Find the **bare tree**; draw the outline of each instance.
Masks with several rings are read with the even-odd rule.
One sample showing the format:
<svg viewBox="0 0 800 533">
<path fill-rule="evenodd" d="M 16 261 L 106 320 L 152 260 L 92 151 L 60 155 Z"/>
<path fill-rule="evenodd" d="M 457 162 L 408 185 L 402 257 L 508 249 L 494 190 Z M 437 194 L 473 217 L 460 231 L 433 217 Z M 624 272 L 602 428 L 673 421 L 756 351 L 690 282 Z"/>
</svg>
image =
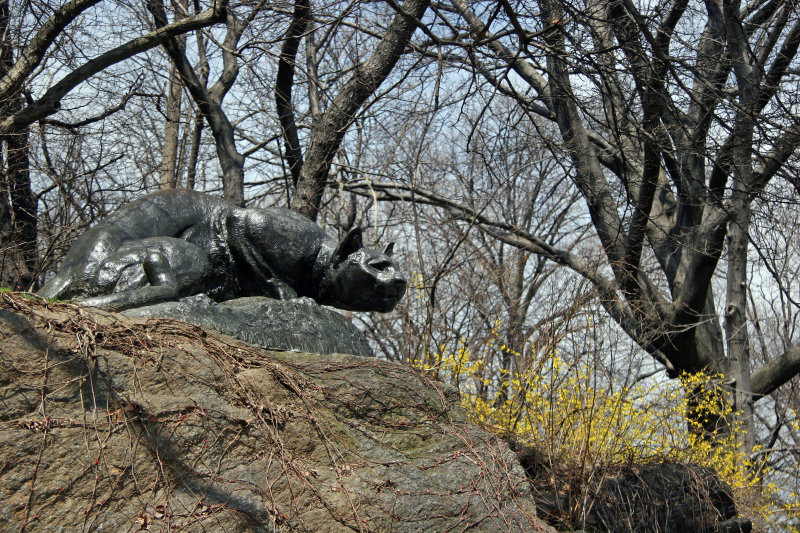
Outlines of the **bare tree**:
<svg viewBox="0 0 800 533">
<path fill-rule="evenodd" d="M 238 206 L 244 206 L 244 170 L 245 156 L 237 150 L 234 133 L 234 128 L 222 106 L 223 100 L 234 84 L 239 72 L 239 65 L 235 52 L 239 40 L 247 27 L 262 9 L 264 1 L 251 10 L 247 18 L 241 21 L 233 12 L 229 12 L 226 19 L 227 31 L 221 47 L 223 52 L 223 67 L 219 78 L 211 88 L 207 88 L 190 63 L 186 56 L 185 42 L 174 38 L 167 40 L 164 45 L 180 76 L 209 125 L 214 137 L 219 162 L 222 169 L 223 196 Z M 167 17 L 163 2 L 155 0 L 148 4 L 158 28 L 167 27 Z"/>
<path fill-rule="evenodd" d="M 161 167 L 159 185 L 160 189 L 168 189 L 177 187 L 179 170 L 178 159 L 179 135 L 183 86 L 176 64 L 172 61 L 168 80 L 165 111 L 164 141 L 162 147 Z M 178 8 L 175 15 L 175 20 L 179 20 L 188 15 L 188 2 L 184 0 L 177 3 Z M 183 34 L 175 39 L 180 48 L 185 48 L 187 35 Z"/>
<path fill-rule="evenodd" d="M 102 121 L 125 106 L 136 91 L 119 90 L 120 102 L 102 108 L 102 104 L 92 107 L 95 114 L 73 121 L 72 109 L 62 110 L 62 101 L 80 91 L 73 91 L 102 71 L 111 70 L 120 63 L 157 46 L 170 37 L 213 24 L 221 20 L 226 10 L 225 2 L 214 2 L 207 10 L 155 31 L 133 26 L 127 27 L 128 35 L 123 39 L 109 38 L 110 46 L 104 46 L 104 40 L 95 40 L 79 54 L 74 53 L 82 36 L 80 20 L 91 11 L 101 19 L 110 16 L 101 0 L 73 0 L 62 5 L 43 4 L 35 8 L 28 4 L 13 5 L 9 2 L 0 2 L 0 141 L 2 145 L 2 178 L 0 182 L 0 228 L 3 238 L 0 282 L 27 289 L 34 287 L 39 274 L 37 247 L 37 205 L 41 192 L 33 190 L 31 174 L 31 129 L 34 124 L 50 120 L 52 125 L 72 131 Z M 58 114 L 62 117 L 51 119 L 47 117 Z"/>
<path fill-rule="evenodd" d="M 627 0 L 472 3 L 455 0 L 435 5 L 439 24 L 428 26 L 429 47 L 420 53 L 450 65 L 453 72 L 473 74 L 472 84 L 496 98 L 512 100 L 528 117 L 547 120 L 557 128 L 557 136 L 540 131 L 539 142 L 552 148 L 554 157 L 569 159 L 569 175 L 583 197 L 586 210 L 602 248 L 601 265 L 578 253 L 548 243 L 546 235 L 507 223 L 412 181 L 376 184 L 388 197 L 436 204 L 498 239 L 574 270 L 593 285 L 596 296 L 612 318 L 673 377 L 685 372 L 722 373 L 746 424 L 752 424 L 751 405 L 797 375 L 800 370 L 800 349 L 793 344 L 758 368 L 753 368 L 746 308 L 751 209 L 752 204 L 793 160 L 800 142 L 793 89 L 797 80 L 797 49 L 800 42 L 800 20 L 795 3 L 779 1 L 733 2 L 706 2 L 703 8 L 685 1 L 664 1 L 641 5 Z M 723 293 L 714 291 L 714 277 L 726 279 Z M 712 433 L 725 421 L 713 420 L 705 428 Z"/>
<path fill-rule="evenodd" d="M 353 71 L 348 80 L 331 100 L 330 105 L 318 116 L 314 117 L 305 154 L 301 152 L 295 126 L 287 107 L 292 93 L 293 73 L 298 38 L 305 26 L 308 18 L 307 5 L 301 0 L 298 4 L 281 56 L 276 94 L 283 133 L 288 148 L 289 164 L 296 187 L 291 209 L 313 220 L 316 220 L 324 190 L 327 184 L 331 166 L 345 134 L 355 120 L 358 111 L 390 74 L 407 46 L 429 4 L 429 0 L 406 0 L 401 6 L 397 6 L 397 13 L 377 43 L 374 52 L 362 62 L 354 66 Z"/>
</svg>

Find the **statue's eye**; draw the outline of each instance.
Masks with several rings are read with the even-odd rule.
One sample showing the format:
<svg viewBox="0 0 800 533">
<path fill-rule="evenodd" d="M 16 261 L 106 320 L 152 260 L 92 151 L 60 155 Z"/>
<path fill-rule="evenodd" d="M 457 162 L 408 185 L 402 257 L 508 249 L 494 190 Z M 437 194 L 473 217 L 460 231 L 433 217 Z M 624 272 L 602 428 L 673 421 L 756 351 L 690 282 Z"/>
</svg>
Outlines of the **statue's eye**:
<svg viewBox="0 0 800 533">
<path fill-rule="evenodd" d="M 380 272 L 388 270 L 392 267 L 392 262 L 385 260 L 379 260 L 370 263 L 371 267 Z"/>
</svg>

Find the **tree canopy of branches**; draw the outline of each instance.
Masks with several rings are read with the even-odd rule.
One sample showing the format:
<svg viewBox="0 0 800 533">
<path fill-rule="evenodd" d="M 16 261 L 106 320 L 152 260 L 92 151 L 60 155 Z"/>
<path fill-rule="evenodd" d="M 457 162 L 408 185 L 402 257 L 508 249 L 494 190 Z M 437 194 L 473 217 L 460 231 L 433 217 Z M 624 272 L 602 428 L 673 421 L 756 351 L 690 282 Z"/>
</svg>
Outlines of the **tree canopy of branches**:
<svg viewBox="0 0 800 533">
<path fill-rule="evenodd" d="M 127 29 L 131 32 L 123 38 L 118 34 L 108 40 L 114 43 L 107 47 L 97 46 L 96 40 L 78 55 L 70 43 L 79 43 L 87 37 L 78 26 L 93 17 L 101 21 L 113 15 L 101 0 L 73 0 L 60 6 L 24 4 L 14 5 L 7 1 L 0 3 L 0 137 L 4 154 L 0 184 L 0 232 L 3 236 L 1 280 L 26 289 L 36 282 L 37 200 L 33 192 L 30 179 L 28 133 L 31 126 L 46 119 L 60 110 L 64 99 L 79 92 L 91 78 L 136 55 L 154 48 L 168 41 L 171 37 L 221 21 L 225 15 L 226 5 L 224 1 L 214 2 L 205 11 L 153 30 L 140 24 Z M 60 124 L 73 128 L 99 121 L 113 112 L 114 108 L 98 111 L 96 116 L 87 117 L 77 124 Z M 120 95 L 122 108 L 130 96 Z"/>
<path fill-rule="evenodd" d="M 800 140 L 796 111 L 797 51 L 800 44 L 800 19 L 794 2 L 771 1 L 694 3 L 677 0 L 642 4 L 628 0 L 571 2 L 558 0 L 472 3 L 456 0 L 434 5 L 438 24 L 430 26 L 428 54 L 462 74 L 470 71 L 473 83 L 515 104 L 533 121 L 552 123 L 558 134 L 541 134 L 556 159 L 569 160 L 568 174 L 581 194 L 605 260 L 600 264 L 547 242 L 546 236 L 510 225 L 410 183 L 379 184 L 385 198 L 412 200 L 437 205 L 500 240 L 568 267 L 588 280 L 608 314 L 671 375 L 702 370 L 724 373 L 735 394 L 736 406 L 748 419 L 754 401 L 767 395 L 800 372 L 800 348 L 791 345 L 758 368 L 753 368 L 747 320 L 747 287 L 752 275 L 771 276 L 769 260 L 761 261 L 757 274 L 747 270 L 754 253 L 749 230 L 755 200 L 771 193 L 775 180 L 794 182 L 792 165 Z M 716 279 L 724 280 L 724 290 L 715 290 Z"/>
<path fill-rule="evenodd" d="M 287 193 L 295 210 L 314 220 L 318 215 L 328 173 L 343 138 L 359 112 L 393 70 L 430 2 L 415 0 L 371 8 L 359 5 L 323 7 L 314 21 L 331 25 L 327 41 L 350 16 L 370 18 L 368 34 L 356 22 L 354 28 L 368 37 L 354 46 L 355 54 L 325 81 L 316 69 L 326 54 L 340 54 L 338 47 L 318 54 L 313 42 L 314 24 L 308 3 L 299 2 L 293 16 L 285 17 L 282 7 L 261 1 L 228 6 L 226 1 L 214 1 L 204 10 L 201 2 L 178 2 L 168 6 L 159 1 L 117 6 L 97 0 L 76 0 L 62 6 L 47 4 L 0 9 L 3 32 L 0 100 L 6 103 L 0 116 L 0 135 L 4 139 L 6 156 L 0 215 L 6 248 L 16 250 L 2 279 L 21 287 L 33 286 L 42 269 L 37 266 L 37 207 L 55 187 L 61 197 L 70 196 L 56 172 L 48 131 L 55 127 L 82 138 L 93 127 L 106 128 L 133 99 L 147 117 L 154 109 L 161 113 L 160 67 L 152 49 L 162 46 L 172 65 L 166 92 L 165 135 L 152 140 L 161 144 L 160 187 L 177 186 L 185 169 L 187 186 L 195 186 L 205 123 L 213 136 L 223 196 L 238 205 L 244 205 L 246 158 L 262 150 L 282 168 L 283 154 L 268 151 L 271 142 L 285 137 L 292 187 Z M 314 103 L 311 115 L 299 116 L 291 111 L 296 53 L 305 37 L 308 71 L 303 80 Z M 25 135 L 36 124 L 41 142 L 42 169 L 60 184 L 33 188 L 27 169 L 30 143 Z M 240 113 L 247 105 L 274 91 L 279 115 L 275 125 L 261 119 L 258 112 Z M 190 140 L 178 138 L 182 129 L 181 94 L 185 87 L 197 109 Z M 245 66 L 248 82 L 257 81 L 263 91 L 247 94 L 237 89 L 234 103 L 225 102 Z M 107 145 L 102 133 L 93 139 L 104 168 L 110 165 Z M 50 258 L 58 235 L 50 235 L 39 243 Z M 285 35 L 269 33 L 287 18 L 290 26 Z M 140 120 L 128 137 L 146 133 L 147 121 Z M 124 84 L 131 87 L 128 93 L 109 97 Z M 253 133 L 253 123 L 268 126 Z M 187 39 L 195 31 L 197 47 Z M 45 233 L 52 231 L 53 224 L 45 224 Z M 206 29 L 224 23 L 224 29 Z M 270 79 L 277 63 L 277 77 Z M 281 178 L 269 176 L 266 182 Z"/>
</svg>

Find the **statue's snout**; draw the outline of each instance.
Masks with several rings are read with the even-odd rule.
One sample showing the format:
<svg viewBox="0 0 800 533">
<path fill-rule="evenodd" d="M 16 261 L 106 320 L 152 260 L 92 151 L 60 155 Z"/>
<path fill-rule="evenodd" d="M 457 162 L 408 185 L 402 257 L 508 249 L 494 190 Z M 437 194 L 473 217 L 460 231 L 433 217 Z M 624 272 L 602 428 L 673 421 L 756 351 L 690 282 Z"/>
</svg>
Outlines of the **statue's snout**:
<svg viewBox="0 0 800 533">
<path fill-rule="evenodd" d="M 402 294 L 405 290 L 407 285 L 407 281 L 402 278 L 394 278 L 391 282 L 392 289 L 396 291 L 398 294 Z"/>
</svg>

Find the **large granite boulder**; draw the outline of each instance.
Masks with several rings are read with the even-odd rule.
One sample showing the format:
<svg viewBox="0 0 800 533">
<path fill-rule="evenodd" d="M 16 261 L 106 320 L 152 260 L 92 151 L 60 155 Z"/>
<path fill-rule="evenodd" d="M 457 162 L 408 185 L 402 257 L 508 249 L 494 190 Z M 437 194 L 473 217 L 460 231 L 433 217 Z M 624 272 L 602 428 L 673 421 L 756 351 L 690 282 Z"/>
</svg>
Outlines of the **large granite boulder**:
<svg viewBox="0 0 800 533">
<path fill-rule="evenodd" d="M 553 531 L 536 518 L 530 486 L 515 455 L 504 442 L 467 421 L 456 391 L 400 365 L 357 356 L 268 351 L 196 326 L 169 320 L 146 320 L 65 304 L 48 304 L 0 293 L 0 531 L 384 531 L 407 532 L 448 531 Z"/>
</svg>

